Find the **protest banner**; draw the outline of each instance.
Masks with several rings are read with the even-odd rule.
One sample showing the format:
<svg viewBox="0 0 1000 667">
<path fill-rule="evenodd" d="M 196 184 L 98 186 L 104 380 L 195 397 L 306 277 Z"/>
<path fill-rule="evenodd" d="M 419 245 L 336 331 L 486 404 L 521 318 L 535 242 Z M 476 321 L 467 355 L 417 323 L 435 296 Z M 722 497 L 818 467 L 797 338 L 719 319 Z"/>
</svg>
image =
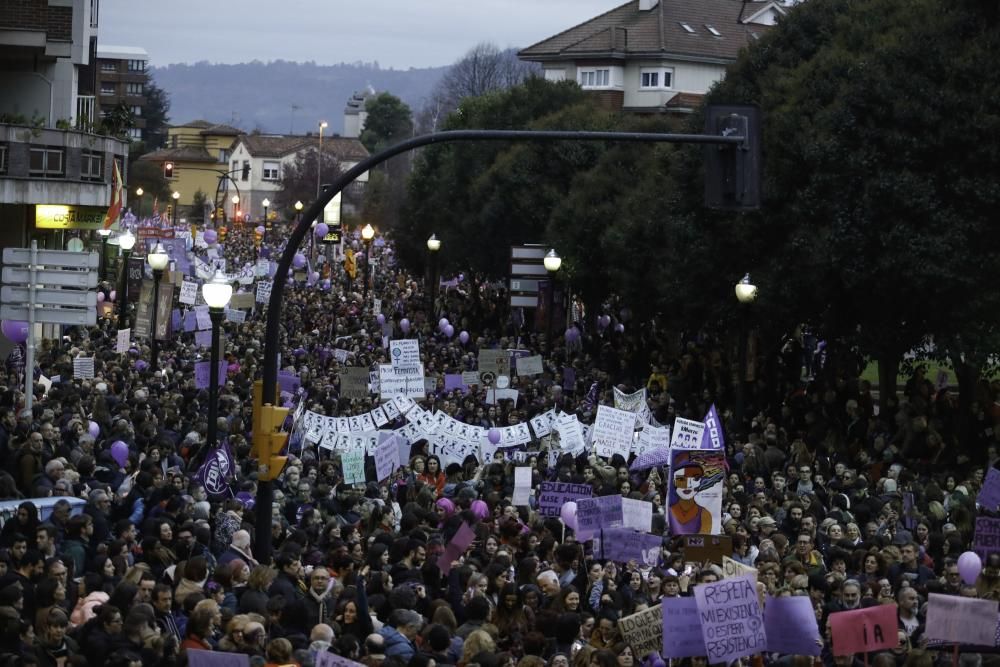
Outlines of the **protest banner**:
<svg viewBox="0 0 1000 667">
<path fill-rule="evenodd" d="M 975 551 L 984 561 L 990 554 L 1000 552 L 1000 518 L 994 518 L 982 516 L 976 518 L 974 538 L 971 550 Z"/>
<path fill-rule="evenodd" d="M 674 423 L 670 445 L 671 449 L 692 450 L 701 449 L 705 428 L 705 423 L 677 417 Z"/>
<path fill-rule="evenodd" d="M 823 646 L 811 599 L 806 596 L 791 596 L 776 598 L 767 597 L 764 609 L 764 623 L 767 640 L 767 651 L 791 655 L 800 655 L 819 656 Z"/>
<path fill-rule="evenodd" d="M 695 450 L 691 451 L 671 449 L 671 471 L 668 498 L 668 518 L 672 535 L 697 534 L 718 534 L 722 532 L 722 497 L 726 467 L 725 453 L 718 451 Z"/>
<path fill-rule="evenodd" d="M 416 368 L 397 367 L 387 364 L 379 364 L 379 377 L 380 395 L 383 401 L 399 397 L 414 398 L 425 398 L 425 393 L 423 379 L 424 375 L 422 365 Z"/>
<path fill-rule="evenodd" d="M 219 651 L 195 649 L 189 649 L 186 651 L 187 659 L 187 663 L 189 667 L 250 667 L 249 656 L 245 654 Z"/>
<path fill-rule="evenodd" d="M 995 511 L 1000 505 L 1000 470 L 991 467 L 988 471 L 984 480 L 982 488 L 977 497 L 977 502 L 984 510 Z"/>
<path fill-rule="evenodd" d="M 127 353 L 131 344 L 131 331 L 130 327 L 125 329 L 120 329 L 117 331 L 116 346 L 116 353 Z"/>
<path fill-rule="evenodd" d="M 723 578 L 729 578 L 738 577 L 746 575 L 752 575 L 756 581 L 757 574 L 757 570 L 750 566 L 745 565 L 729 557 L 724 555 L 722 559 Z"/>
<path fill-rule="evenodd" d="M 95 363 L 94 356 L 86 357 L 82 357 L 78 356 L 73 359 L 73 363 L 74 379 L 90 379 L 94 378 L 95 372 Z"/>
<path fill-rule="evenodd" d="M 450 573 L 451 564 L 459 559 L 468 547 L 474 541 L 476 536 L 475 532 L 467 523 L 463 522 L 456 533 L 445 548 L 438 560 L 437 564 L 442 573 L 446 575 Z"/>
<path fill-rule="evenodd" d="M 622 514 L 621 495 L 614 495 L 589 498 L 583 498 L 577 501 L 577 537 L 581 540 L 589 539 L 590 536 L 604 528 L 620 526 L 622 522 Z"/>
<path fill-rule="evenodd" d="M 480 381 L 479 378 L 479 373 L 474 371 L 465 371 L 461 373 L 462 383 L 465 387 L 478 386 Z"/>
<path fill-rule="evenodd" d="M 552 425 L 555 419 L 555 410 L 550 410 L 529 419 L 529 423 L 536 438 L 542 438 L 550 434 L 552 430 Z"/>
<path fill-rule="evenodd" d="M 650 413 L 647 402 L 647 390 L 643 388 L 631 394 L 626 394 L 614 386 L 614 407 L 634 414 L 634 426 L 637 428 L 642 428 L 649 423 Z"/>
<path fill-rule="evenodd" d="M 342 397 L 352 399 L 364 399 L 369 397 L 369 373 L 367 368 L 361 367 L 344 367 L 339 371 L 340 379 L 340 393 Z"/>
<path fill-rule="evenodd" d="M 583 451 L 586 447 L 585 442 L 583 437 L 582 426 L 575 414 L 560 413 L 554 424 L 554 429 L 558 432 L 559 436 L 560 449 L 566 452 L 576 452 Z"/>
<path fill-rule="evenodd" d="M 671 431 L 669 427 L 659 427 L 648 424 L 646 424 L 632 444 L 632 452 L 639 456 L 656 449 L 669 449 Z"/>
<path fill-rule="evenodd" d="M 536 356 L 516 357 L 516 368 L 518 376 L 526 376 L 539 375 L 543 373 L 543 363 L 541 355 L 534 355 Z"/>
<path fill-rule="evenodd" d="M 256 297 L 255 299 L 257 303 L 265 304 L 269 302 L 272 287 L 272 283 L 269 281 L 258 281 L 256 288 Z"/>
<path fill-rule="evenodd" d="M 444 385 L 445 391 L 451 391 L 458 390 L 465 394 L 469 393 L 469 387 L 463 383 L 463 374 L 445 374 L 444 378 L 445 382 Z"/>
<path fill-rule="evenodd" d="M 531 492 L 532 470 L 531 466 L 517 466 L 515 469 L 515 484 L 512 499 L 512 504 L 516 506 L 528 506 Z"/>
<path fill-rule="evenodd" d="M 253 308 L 255 303 L 255 294 L 248 292 L 239 292 L 232 295 L 230 303 L 230 308 L 244 310 Z"/>
<path fill-rule="evenodd" d="M 998 611 L 998 601 L 930 593 L 929 597 L 924 636 L 928 639 L 944 641 L 948 643 L 982 646 L 992 646 L 996 639 Z"/>
<path fill-rule="evenodd" d="M 702 634 L 709 663 L 729 663 L 736 659 L 765 651 L 767 646 L 763 613 L 757 593 L 755 577 L 744 576 L 695 586 L 694 593 L 700 618 Z"/>
<path fill-rule="evenodd" d="M 622 497 L 623 527 L 630 528 L 647 533 L 651 531 L 653 508 L 652 503 L 647 501 L 637 500 Z"/>
<path fill-rule="evenodd" d="M 510 358 L 509 353 L 505 350 L 481 349 L 478 354 L 478 370 L 480 378 L 480 382 L 485 385 L 493 386 L 498 376 L 510 376 L 509 362 Z"/>
<path fill-rule="evenodd" d="M 701 442 L 700 449 L 711 450 L 725 450 L 725 441 L 722 429 L 722 423 L 717 412 L 714 402 L 710 408 L 703 421 L 704 427 L 703 437 Z"/>
<path fill-rule="evenodd" d="M 329 650 L 317 652 L 314 661 L 314 667 L 364 667 L 364 665 L 339 655 Z"/>
<path fill-rule="evenodd" d="M 635 560 L 639 565 L 654 566 L 658 564 L 663 541 L 661 536 L 638 532 L 624 528 L 605 528 L 594 535 L 594 554 L 601 554 L 601 558 L 623 563 Z"/>
<path fill-rule="evenodd" d="M 592 433 L 592 438 L 595 449 L 595 453 L 599 456 L 610 459 L 614 454 L 618 454 L 627 460 L 632 444 L 635 421 L 635 414 L 603 405 L 598 405 L 597 414 Z"/>
<path fill-rule="evenodd" d="M 398 436 L 393 435 L 377 445 L 374 454 L 377 480 L 381 482 L 389 477 L 393 471 L 400 467 Z"/>
<path fill-rule="evenodd" d="M 194 363 L 195 377 L 195 385 L 196 389 L 209 388 L 210 383 L 211 361 L 202 361 Z M 220 383 L 225 383 L 227 362 L 224 360 L 219 362 L 218 368 L 219 372 L 218 376 Z"/>
<path fill-rule="evenodd" d="M 592 486 L 585 484 L 574 484 L 558 482 L 541 482 L 538 499 L 538 511 L 540 515 L 558 517 L 564 504 L 571 501 L 576 502 L 583 498 L 592 498 Z"/>
<path fill-rule="evenodd" d="M 341 461 L 343 469 L 344 481 L 348 484 L 364 484 L 366 481 L 364 465 L 365 457 L 365 452 L 362 450 L 353 450 L 341 454 Z"/>
<path fill-rule="evenodd" d="M 296 393 L 301 385 L 301 380 L 294 372 L 288 371 L 279 371 L 277 381 L 278 379 L 279 391 L 283 392 L 287 392 L 292 394 Z"/>
<path fill-rule="evenodd" d="M 897 605 L 879 605 L 863 609 L 833 613 L 829 617 L 832 640 L 833 653 L 838 656 L 892 649 L 897 647 L 899 643 L 897 632 Z M 997 621 L 994 616 L 994 626 Z"/>
<path fill-rule="evenodd" d="M 419 343 L 417 339 L 398 339 L 390 341 L 390 354 L 391 366 L 399 368 L 416 368 L 422 366 L 420 356 L 419 347 Z"/>
<path fill-rule="evenodd" d="M 240 323 L 245 322 L 246 316 L 246 312 L 233 308 L 227 308 L 225 311 L 225 321 L 229 322 Z"/>
<path fill-rule="evenodd" d="M 701 627 L 696 598 L 692 597 L 663 597 L 660 604 L 662 611 L 663 658 L 674 659 L 705 656 L 705 647 L 701 632 Z"/>
<path fill-rule="evenodd" d="M 191 281 L 184 281 L 183 280 L 178 298 L 179 303 L 193 306 L 196 302 L 198 294 L 198 284 Z"/>
<path fill-rule="evenodd" d="M 618 623 L 618 628 L 621 633 L 623 641 L 634 650 L 636 660 L 641 660 L 651 653 L 660 651 L 663 646 L 663 622 L 661 605 L 659 604 L 642 611 L 620 619 Z"/>
</svg>

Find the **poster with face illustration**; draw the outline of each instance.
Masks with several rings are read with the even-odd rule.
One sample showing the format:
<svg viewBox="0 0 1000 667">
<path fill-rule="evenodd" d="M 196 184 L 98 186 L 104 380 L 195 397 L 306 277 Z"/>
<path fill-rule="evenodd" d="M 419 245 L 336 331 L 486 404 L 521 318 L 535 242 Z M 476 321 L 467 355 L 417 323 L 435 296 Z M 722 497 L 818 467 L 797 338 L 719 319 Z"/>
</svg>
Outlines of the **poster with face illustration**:
<svg viewBox="0 0 1000 667">
<path fill-rule="evenodd" d="M 668 505 L 669 526 L 671 535 L 698 534 L 722 534 L 722 502 L 726 469 L 725 454 L 719 451 L 699 450 L 673 450 L 671 454 L 670 479 Z"/>
</svg>

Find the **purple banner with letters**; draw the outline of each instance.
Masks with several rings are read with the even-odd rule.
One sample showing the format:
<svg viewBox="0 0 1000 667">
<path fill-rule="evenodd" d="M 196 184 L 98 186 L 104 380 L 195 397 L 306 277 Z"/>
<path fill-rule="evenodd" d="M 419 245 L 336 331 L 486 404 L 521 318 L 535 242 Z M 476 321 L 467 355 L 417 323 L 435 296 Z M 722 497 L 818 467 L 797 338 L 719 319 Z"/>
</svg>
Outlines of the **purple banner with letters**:
<svg viewBox="0 0 1000 667">
<path fill-rule="evenodd" d="M 725 441 L 722 428 L 722 423 L 717 412 L 714 402 L 710 408 L 704 419 L 705 428 L 700 449 L 707 450 L 725 450 Z"/>
<path fill-rule="evenodd" d="M 592 498 L 583 498 L 577 501 L 577 539 L 582 540 L 590 539 L 601 530 L 621 525 L 623 521 L 623 516 L 621 500 L 621 495 L 611 495 Z"/>
<path fill-rule="evenodd" d="M 982 488 L 977 498 L 977 502 L 985 509 L 991 511 L 995 511 L 1000 505 L 1000 470 L 991 467 L 988 471 L 983 483 Z"/>
<path fill-rule="evenodd" d="M 982 516 L 976 518 L 975 529 L 975 533 L 972 548 L 984 561 L 990 554 L 1000 552 L 1000 519 Z"/>
<path fill-rule="evenodd" d="M 600 558 L 611 560 L 616 562 L 625 563 L 634 560 L 640 565 L 655 566 L 659 564 L 660 551 L 663 541 L 661 536 L 644 533 L 625 528 L 609 528 L 601 531 L 594 537 L 594 554 L 601 554 Z"/>
<path fill-rule="evenodd" d="M 542 482 L 539 489 L 538 504 L 539 514 L 543 516 L 560 516 L 562 506 L 569 501 L 577 502 L 581 499 L 592 497 L 593 491 L 591 485 L 581 484 L 574 484 L 558 482 Z"/>
</svg>

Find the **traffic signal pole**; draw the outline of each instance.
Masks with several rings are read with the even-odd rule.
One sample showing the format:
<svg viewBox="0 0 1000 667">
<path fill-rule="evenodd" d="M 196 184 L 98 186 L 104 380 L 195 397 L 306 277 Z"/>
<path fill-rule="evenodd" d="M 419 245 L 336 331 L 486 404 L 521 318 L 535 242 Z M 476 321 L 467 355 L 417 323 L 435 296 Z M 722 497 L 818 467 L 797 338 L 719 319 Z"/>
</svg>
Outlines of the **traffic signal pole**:
<svg viewBox="0 0 1000 667">
<path fill-rule="evenodd" d="M 394 156 L 428 145 L 475 141 L 542 142 L 587 141 L 641 143 L 673 143 L 698 144 L 712 148 L 717 155 L 738 165 L 746 162 L 746 156 L 759 154 L 759 133 L 754 122 L 739 122 L 739 107 L 726 107 L 726 114 L 738 118 L 729 123 L 719 123 L 719 133 L 706 134 L 560 131 L 477 130 L 448 131 L 411 138 L 365 159 L 343 173 L 313 201 L 300 217 L 290 236 L 278 263 L 273 279 L 266 322 L 264 360 L 261 397 L 276 397 L 281 314 L 287 277 L 293 259 L 311 227 L 328 203 L 361 175 Z M 269 416 L 266 424 L 254 419 L 254 449 L 257 456 L 266 455 L 265 461 L 258 458 L 258 481 L 255 511 L 255 555 L 261 563 L 270 563 L 272 547 L 271 525 L 273 498 L 273 480 L 280 474 L 282 462 L 271 447 L 279 440 L 270 428 L 279 428 L 270 412 L 275 406 L 268 402 L 260 407 Z M 740 183 L 748 192 L 759 193 L 759 185 L 751 181 L 760 175 L 753 171 L 750 182 Z M 742 196 L 726 187 L 728 209 Z M 747 208 L 756 208 L 756 197 L 748 197 Z M 258 445 L 258 430 L 262 438 L 267 438 L 268 446 Z M 746 133 L 734 132 L 733 127 L 747 129 Z M 746 106 L 746 115 L 756 111 Z M 255 416 L 258 405 L 255 400 Z"/>
</svg>

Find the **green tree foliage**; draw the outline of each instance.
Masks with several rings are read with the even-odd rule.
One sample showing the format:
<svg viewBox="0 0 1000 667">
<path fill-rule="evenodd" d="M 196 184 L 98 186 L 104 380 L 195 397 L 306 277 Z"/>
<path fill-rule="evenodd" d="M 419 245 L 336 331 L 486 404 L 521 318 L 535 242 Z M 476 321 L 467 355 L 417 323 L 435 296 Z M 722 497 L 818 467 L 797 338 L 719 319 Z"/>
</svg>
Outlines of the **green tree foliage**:
<svg viewBox="0 0 1000 667">
<path fill-rule="evenodd" d="M 171 193 L 168 181 L 164 178 L 161 164 L 153 162 L 136 160 L 129 163 L 127 185 L 130 192 L 128 199 L 132 203 L 133 211 L 138 214 L 138 201 L 135 197 L 136 190 L 141 187 L 144 192 L 143 198 L 147 200 L 143 210 L 148 214 L 151 210 L 151 202 L 153 198 L 158 198 L 162 202 L 169 200 Z"/>
<path fill-rule="evenodd" d="M 281 189 L 274 198 L 274 204 L 275 210 L 284 210 L 287 218 L 295 215 L 294 205 L 296 201 L 301 201 L 306 208 L 316 199 L 317 191 L 317 159 L 318 151 L 314 150 L 301 151 L 294 161 L 283 168 L 281 176 Z M 322 184 L 328 184 L 341 173 L 339 162 L 335 157 L 324 149 L 324 153 L 322 165 Z"/>
<path fill-rule="evenodd" d="M 376 96 L 369 99 L 366 103 L 367 119 L 359 140 L 372 153 L 378 152 L 412 136 L 413 130 L 412 113 L 409 107 L 397 97 L 387 92 L 383 92 Z"/>
<path fill-rule="evenodd" d="M 144 118 L 146 122 L 142 135 L 142 139 L 148 150 L 156 150 L 165 144 L 169 120 L 170 101 L 168 93 L 151 81 L 146 86 L 145 92 L 146 96 L 146 104 L 143 109 Z"/>
<path fill-rule="evenodd" d="M 199 188 L 194 194 L 187 215 L 189 222 L 202 222 L 204 219 L 206 203 L 211 210 L 211 205 L 206 194 Z"/>
</svg>

